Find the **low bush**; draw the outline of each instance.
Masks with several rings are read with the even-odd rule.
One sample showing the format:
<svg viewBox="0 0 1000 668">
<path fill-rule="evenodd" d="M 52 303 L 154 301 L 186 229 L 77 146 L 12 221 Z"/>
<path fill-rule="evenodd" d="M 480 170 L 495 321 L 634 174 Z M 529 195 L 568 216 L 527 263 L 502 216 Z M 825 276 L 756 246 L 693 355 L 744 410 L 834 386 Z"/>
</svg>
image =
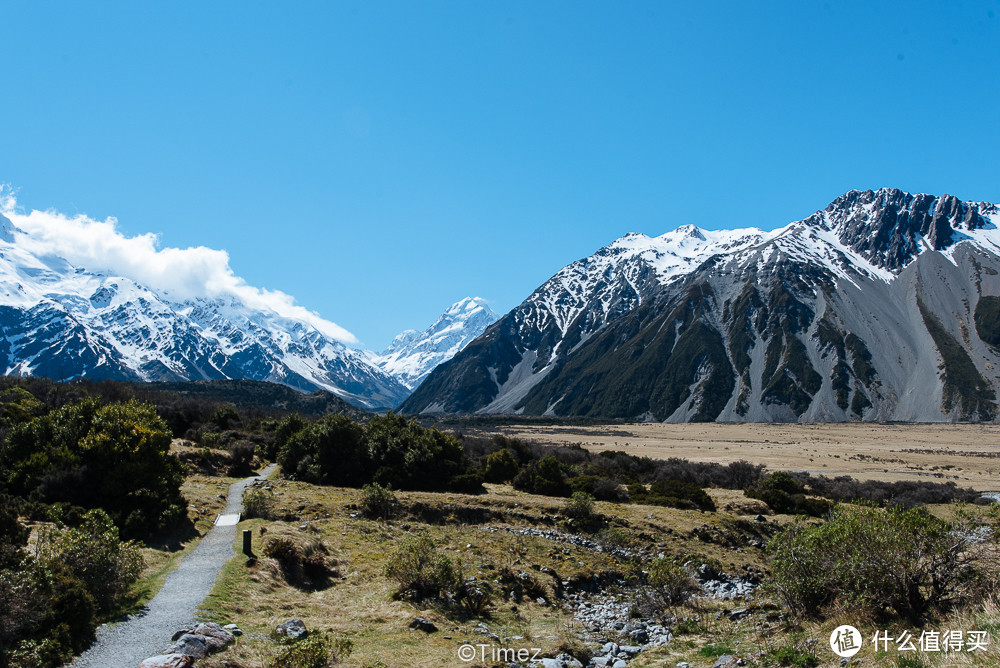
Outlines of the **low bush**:
<svg viewBox="0 0 1000 668">
<path fill-rule="evenodd" d="M 328 668 L 328 666 L 339 664 L 353 652 L 353 645 L 349 639 L 337 636 L 327 632 L 313 632 L 303 639 L 290 641 L 279 649 L 269 664 L 269 668 Z"/>
<path fill-rule="evenodd" d="M 800 615 L 816 615 L 826 607 L 836 604 L 865 610 L 878 617 L 890 612 L 917 623 L 932 609 L 943 610 L 972 596 L 979 584 L 980 568 L 969 536 L 976 535 L 969 531 L 956 532 L 945 522 L 920 509 L 906 509 L 899 506 L 882 509 L 874 507 L 841 505 L 834 508 L 830 521 L 817 526 L 794 525 L 773 538 L 768 546 L 771 562 L 773 590 L 789 609 Z"/>
<path fill-rule="evenodd" d="M 516 476 L 520 469 L 520 467 L 509 449 L 505 448 L 494 452 L 487 456 L 484 469 L 484 477 L 487 482 L 496 483 L 502 483 L 511 481 Z"/>
<path fill-rule="evenodd" d="M 594 497 L 586 492 L 576 491 L 566 501 L 563 506 L 563 513 L 568 517 L 572 519 L 585 524 L 592 523 L 600 517 L 595 511 L 594 506 Z"/>
<path fill-rule="evenodd" d="M 82 582 L 95 601 L 99 612 L 109 613 L 122 603 L 129 589 L 138 579 L 144 567 L 140 544 L 134 541 L 120 541 L 118 529 L 107 514 L 101 510 L 93 510 L 86 513 L 80 526 L 60 529 L 51 528 L 40 531 L 36 551 L 42 561 L 64 564 L 74 576 Z"/>
<path fill-rule="evenodd" d="M 668 557 L 659 557 L 649 564 L 647 582 L 653 594 L 661 600 L 666 607 L 673 607 L 686 601 L 694 594 L 699 591 L 699 586 L 693 577 L 684 567 Z"/>
<path fill-rule="evenodd" d="M 770 649 L 761 657 L 760 662 L 762 666 L 776 666 L 796 668 L 816 668 L 820 663 L 819 658 L 811 652 L 796 647 L 791 645 L 785 645 L 780 647 Z"/>
<path fill-rule="evenodd" d="M 369 518 L 386 519 L 393 516 L 398 508 L 398 501 L 390 487 L 384 487 L 376 483 L 363 486 L 359 504 L 362 514 Z"/>
<path fill-rule="evenodd" d="M 396 551 L 391 554 L 385 569 L 385 575 L 399 584 L 398 595 L 417 599 L 430 598 L 446 598 L 462 585 L 459 565 L 438 549 L 430 538 L 420 537 L 405 541 Z"/>
<path fill-rule="evenodd" d="M 805 484 L 787 472 L 779 471 L 770 474 L 762 478 L 754 485 L 746 489 L 744 493 L 747 497 L 763 501 L 774 513 L 805 515 L 816 517 L 824 517 L 830 510 L 832 505 L 828 500 L 805 496 L 806 489 Z"/>
<path fill-rule="evenodd" d="M 256 455 L 256 447 L 252 442 L 245 440 L 236 440 L 227 446 L 230 458 L 228 472 L 230 476 L 239 476 L 251 474 L 253 470 L 252 466 Z"/>
<path fill-rule="evenodd" d="M 533 461 L 516 476 L 513 481 L 513 488 L 535 494 L 563 497 L 570 495 L 571 491 L 561 464 L 555 456 L 546 456 L 541 459 Z"/>
<path fill-rule="evenodd" d="M 634 483 L 628 487 L 628 492 L 631 502 L 649 505 L 657 505 L 685 509 L 699 509 L 712 512 L 716 510 L 716 505 L 709 495 L 702 488 L 695 484 L 674 480 L 657 480 L 648 489 L 640 483 Z"/>
<path fill-rule="evenodd" d="M 257 518 L 268 520 L 273 520 L 278 519 L 276 511 L 276 502 L 274 493 L 269 489 L 258 487 L 251 487 L 244 495 L 243 499 L 244 513 L 244 517 L 248 519 Z"/>
</svg>

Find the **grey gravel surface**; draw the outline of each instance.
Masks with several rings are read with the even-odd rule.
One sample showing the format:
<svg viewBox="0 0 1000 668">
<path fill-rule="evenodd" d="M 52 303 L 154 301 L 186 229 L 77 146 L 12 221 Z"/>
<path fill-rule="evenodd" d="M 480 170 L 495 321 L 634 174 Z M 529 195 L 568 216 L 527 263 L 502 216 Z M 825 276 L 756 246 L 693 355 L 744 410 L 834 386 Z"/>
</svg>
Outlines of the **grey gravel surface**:
<svg viewBox="0 0 1000 668">
<path fill-rule="evenodd" d="M 137 668 L 144 659 L 157 654 L 170 645 L 171 636 L 177 631 L 196 620 L 196 608 L 210 592 L 222 567 L 233 555 L 233 546 L 239 526 L 214 526 L 201 540 L 199 544 L 166 579 L 161 590 L 142 611 L 117 624 L 105 624 L 98 628 L 96 642 L 69 665 L 73 668 Z M 255 479 L 268 476 L 276 468 L 273 463 L 255 476 L 233 484 L 229 488 L 225 513 L 242 513 L 242 498 L 245 488 Z"/>
</svg>

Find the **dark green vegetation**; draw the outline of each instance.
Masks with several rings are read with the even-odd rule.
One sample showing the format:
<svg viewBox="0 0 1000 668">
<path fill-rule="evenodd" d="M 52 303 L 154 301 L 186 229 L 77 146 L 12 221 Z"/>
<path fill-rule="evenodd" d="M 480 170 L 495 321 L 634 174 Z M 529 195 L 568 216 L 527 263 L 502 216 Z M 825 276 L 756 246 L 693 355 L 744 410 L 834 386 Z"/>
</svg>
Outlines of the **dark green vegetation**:
<svg viewBox="0 0 1000 668">
<path fill-rule="evenodd" d="M 708 284 L 695 284 L 675 303 L 650 302 L 641 306 L 613 326 L 599 332 L 536 386 L 522 404 L 526 413 L 537 414 L 546 412 L 551 397 L 561 397 L 556 410 L 564 415 L 629 417 L 648 414 L 659 420 L 666 419 L 691 398 L 692 390 L 697 395 L 691 421 L 711 421 L 722 411 L 735 386 L 735 375 L 720 332 L 708 323 L 714 296 Z"/>
<path fill-rule="evenodd" d="M 793 473 L 778 471 L 767 475 L 745 489 L 746 496 L 764 501 L 774 512 L 821 517 L 827 515 L 833 505 L 829 502 L 861 502 L 875 506 L 911 508 L 928 504 L 938 504 L 975 501 L 981 495 L 970 488 L 959 488 L 954 482 L 940 483 L 921 481 L 899 481 L 891 482 L 872 480 L 862 482 L 847 476 L 829 477 L 800 472 Z"/>
<path fill-rule="evenodd" d="M 194 399 L 201 404 L 230 404 L 243 413 L 252 415 L 282 413 L 297 413 L 311 417 L 319 417 L 329 414 L 344 414 L 356 419 L 362 419 L 368 414 L 327 391 L 319 390 L 306 394 L 281 384 L 260 381 L 244 380 L 211 380 L 211 381 L 139 383 L 131 385 L 139 392 L 146 393 L 153 392 L 176 396 L 182 399 Z"/>
<path fill-rule="evenodd" d="M 28 532 L 12 511 L 15 504 L 8 498 L 0 508 L 0 666 L 59 666 L 84 649 L 93 638 L 97 623 L 113 613 L 142 571 L 143 562 L 138 543 L 121 541 L 116 527 L 106 513 L 98 509 L 85 513 L 75 527 L 57 523 L 40 531 L 30 555 L 26 549 Z"/>
<path fill-rule="evenodd" d="M 47 504 L 64 504 L 86 508 L 103 508 L 129 536 L 149 535 L 176 524 L 186 516 L 186 503 L 179 493 L 185 469 L 176 458 L 168 455 L 172 435 L 150 405 L 134 403 L 101 405 L 97 399 L 92 398 L 61 407 L 27 421 L 12 426 L 0 452 L 0 482 L 7 493 Z M 21 395 L 21 402 L 31 401 Z"/>
<path fill-rule="evenodd" d="M 918 298 L 917 303 L 926 326 L 943 360 L 944 395 L 942 402 L 942 410 L 947 413 L 957 410 L 961 419 L 986 421 L 994 419 L 997 410 L 995 392 L 991 385 L 980 373 L 968 354 L 955 338 L 951 336 L 943 325 Z"/>
<path fill-rule="evenodd" d="M 974 320 L 977 333 L 982 340 L 991 346 L 1000 349 L 1000 297 L 990 296 L 982 296 L 975 307 Z"/>
<path fill-rule="evenodd" d="M 311 483 L 353 487 L 376 485 L 382 488 L 427 491 L 483 492 L 482 482 L 512 482 L 516 489 L 547 496 L 566 497 L 580 491 L 596 499 L 657 505 L 714 510 L 714 504 L 703 487 L 747 488 L 759 478 L 764 468 L 741 461 L 726 465 L 693 463 L 681 459 L 657 460 L 609 451 L 596 454 L 579 447 L 557 447 L 530 445 L 520 440 L 497 436 L 488 439 L 447 435 L 433 427 L 426 428 L 391 412 L 362 424 L 343 416 L 330 416 L 311 422 L 294 415 L 284 418 L 275 428 L 277 457 L 285 476 Z"/>
<path fill-rule="evenodd" d="M 0 380 L 0 666 L 59 666 L 91 642 L 96 625 L 134 604 L 132 589 L 144 568 L 139 543 L 122 538 L 139 538 L 160 544 L 195 535 L 180 488 L 189 468 L 243 475 L 275 443 L 277 426 L 274 385 L 242 382 L 205 384 L 216 394 L 198 392 L 191 396 L 113 381 L 61 383 L 39 378 L 4 378 Z M 288 567 L 292 577 L 310 587 L 325 577 L 317 565 L 323 558 L 308 551 Z M 172 437 L 188 437 L 203 447 L 183 449 L 190 467 L 170 452 Z M 242 395 L 246 411 L 211 397 Z M 321 398 L 324 406 L 336 408 L 336 403 Z M 32 548 L 25 549 L 32 525 Z"/>
<path fill-rule="evenodd" d="M 674 480 L 657 480 L 647 488 L 639 483 L 634 483 L 628 486 L 629 497 L 632 502 L 647 505 L 656 505 L 686 509 L 699 509 L 709 511 L 715 511 L 716 507 L 710 496 L 698 484 Z"/>
<path fill-rule="evenodd" d="M 829 521 L 822 524 L 793 526 L 773 539 L 768 546 L 772 561 L 775 591 L 786 606 L 800 614 L 815 615 L 833 605 L 849 606 L 878 618 L 893 614 L 917 624 L 933 609 L 944 611 L 983 592 L 989 576 L 982 571 L 976 556 L 981 549 L 962 527 L 936 518 L 921 508 L 908 509 L 897 506 L 884 509 L 861 505 L 841 505 L 835 508 Z"/>
<path fill-rule="evenodd" d="M 408 420 L 391 412 L 384 416 L 373 416 L 364 426 L 344 416 L 326 417 L 311 423 L 302 422 L 297 416 L 289 416 L 278 425 L 279 434 L 298 427 L 278 444 L 278 461 L 285 475 L 308 482 L 353 487 L 374 483 L 399 489 L 474 491 L 481 489 L 482 478 L 470 475 L 459 439 L 435 429 L 422 427 L 414 420 Z"/>
<path fill-rule="evenodd" d="M 830 510 L 831 504 L 823 499 L 810 498 L 805 495 L 805 485 L 786 472 L 774 472 L 761 479 L 754 485 L 745 490 L 746 496 L 764 501 L 772 511 L 779 513 L 807 515 L 819 517 L 824 515 Z"/>
</svg>

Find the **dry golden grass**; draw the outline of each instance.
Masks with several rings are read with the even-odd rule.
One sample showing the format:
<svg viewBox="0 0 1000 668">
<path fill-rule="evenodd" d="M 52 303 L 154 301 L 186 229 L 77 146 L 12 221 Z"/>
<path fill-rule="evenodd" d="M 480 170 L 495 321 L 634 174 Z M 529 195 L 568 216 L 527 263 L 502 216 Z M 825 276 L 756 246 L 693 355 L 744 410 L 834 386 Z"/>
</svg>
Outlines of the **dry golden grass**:
<svg viewBox="0 0 1000 668">
<path fill-rule="evenodd" d="M 253 531 L 256 553 L 270 536 L 285 535 L 298 542 L 321 539 L 337 563 L 338 577 L 328 589 L 306 592 L 287 583 L 274 561 L 237 557 L 227 565 L 204 609 L 216 621 L 237 623 L 247 632 L 235 647 L 201 665 L 266 668 L 277 646 L 269 635 L 278 624 L 297 616 L 312 629 L 331 631 L 350 640 L 355 649 L 344 665 L 367 667 L 488 665 L 492 662 L 464 664 L 456 658 L 460 642 L 491 643 L 475 629 L 479 622 L 436 604 L 394 600 L 397 585 L 383 574 L 388 557 L 405 539 L 424 534 L 463 565 L 467 574 L 489 579 L 502 566 L 532 574 L 548 585 L 537 568 L 553 568 L 562 580 L 578 575 L 635 568 L 610 555 L 539 537 L 504 531 L 531 527 L 584 534 L 561 519 L 563 500 L 522 493 L 506 485 L 487 485 L 488 493 L 481 496 L 403 492 L 396 494 L 408 512 L 384 522 L 358 516 L 359 491 L 276 480 L 277 506 L 296 518 L 289 522 L 253 520 L 240 525 Z M 618 449 L 635 454 L 722 462 L 745 459 L 772 467 L 870 479 L 952 480 L 988 490 L 1000 463 L 989 456 L 1000 439 L 1000 428 L 965 425 L 903 426 L 887 425 L 630 425 L 609 427 L 513 427 L 503 433 L 548 443 L 581 443 L 593 450 Z M 684 660 L 693 668 L 713 665 L 712 652 L 728 649 L 749 659 L 788 645 L 809 650 L 821 659 L 821 666 L 841 665 L 829 650 L 830 632 L 843 622 L 856 625 L 866 636 L 866 646 L 850 665 L 897 666 L 896 652 L 877 654 L 868 642 L 879 623 L 843 609 L 818 622 L 781 619 L 764 594 L 751 602 L 696 599 L 674 611 L 678 617 L 698 617 L 694 631 L 678 635 L 668 647 L 646 650 L 630 666 L 673 666 Z M 728 573 L 748 567 L 767 569 L 762 551 L 730 540 L 767 508 L 735 490 L 708 490 L 719 509 L 716 513 L 598 502 L 595 509 L 610 519 L 618 543 L 676 556 L 718 561 Z M 581 630 L 566 607 L 498 600 L 485 624 L 506 642 L 509 647 L 539 647 L 550 657 L 565 643 L 574 643 Z M 992 599 L 981 606 L 931 622 L 927 628 L 1000 631 L 1000 607 Z M 1000 665 L 992 636 L 990 651 L 964 655 L 929 654 L 917 656 L 928 667 Z M 211 493 L 220 480 L 191 478 L 190 484 L 203 512 L 211 513 Z M 441 631 L 432 635 L 407 629 L 416 615 L 433 621 Z M 749 606 L 753 614 L 741 621 L 730 621 L 728 611 Z M 768 527 L 790 523 L 792 517 L 767 515 Z M 897 635 L 907 629 L 903 622 L 891 622 L 886 630 Z M 933 508 L 937 515 L 953 517 L 953 506 Z M 494 534 L 481 530 L 482 524 L 498 528 Z"/>
<path fill-rule="evenodd" d="M 456 653 L 460 643 L 491 642 L 475 630 L 479 621 L 435 604 L 393 600 L 398 586 L 383 574 L 390 554 L 409 536 L 430 535 L 439 547 L 463 564 L 466 574 L 489 579 L 502 567 L 532 574 L 551 592 L 555 583 L 538 569 L 554 568 L 561 581 L 577 576 L 608 571 L 624 572 L 631 566 L 612 556 L 540 537 L 505 532 L 530 526 L 574 533 L 574 529 L 551 519 L 561 512 L 562 500 L 525 494 L 504 485 L 490 485 L 488 494 L 481 496 L 404 492 L 396 493 L 404 508 L 423 503 L 424 515 L 404 514 L 387 522 L 355 517 L 360 491 L 280 481 L 275 483 L 279 506 L 296 514 L 295 522 L 252 520 L 240 524 L 253 532 L 256 553 L 261 554 L 263 542 L 275 536 L 287 536 L 299 542 L 320 538 L 336 560 L 340 578 L 327 590 L 308 592 L 287 584 L 272 561 L 263 557 L 253 561 L 240 556 L 229 563 L 205 607 L 207 614 L 218 621 L 238 623 L 247 633 L 237 646 L 218 658 L 247 667 L 261 667 L 274 646 L 269 634 L 278 624 L 297 616 L 311 628 L 329 630 L 349 638 L 355 646 L 348 665 L 429 666 L 459 665 Z M 620 538 L 669 554 L 718 559 L 727 568 L 762 565 L 757 550 L 736 551 L 690 537 L 695 527 L 712 526 L 724 532 L 733 515 L 599 502 L 596 510 L 614 519 Z M 498 599 L 488 619 L 481 620 L 501 638 L 522 637 L 505 643 L 515 647 L 539 647 L 551 657 L 566 642 L 576 642 L 577 626 L 569 610 L 525 600 L 518 604 Z M 411 620 L 418 615 L 434 622 L 441 631 L 430 635 L 407 629 Z M 493 534 L 477 527 L 486 524 L 499 530 Z M 481 517 L 485 521 L 461 521 Z"/>
<path fill-rule="evenodd" d="M 597 426 L 518 425 L 496 429 L 497 433 L 545 444 L 579 444 L 592 451 L 621 450 L 634 455 L 656 458 L 680 457 L 692 460 L 725 463 L 741 459 L 767 465 L 769 469 L 803 471 L 826 475 L 850 475 L 859 479 L 951 481 L 985 491 L 1000 491 L 1000 424 L 943 424 L 909 425 L 853 423 L 804 424 L 682 424 L 638 423 L 632 424 Z"/>
</svg>

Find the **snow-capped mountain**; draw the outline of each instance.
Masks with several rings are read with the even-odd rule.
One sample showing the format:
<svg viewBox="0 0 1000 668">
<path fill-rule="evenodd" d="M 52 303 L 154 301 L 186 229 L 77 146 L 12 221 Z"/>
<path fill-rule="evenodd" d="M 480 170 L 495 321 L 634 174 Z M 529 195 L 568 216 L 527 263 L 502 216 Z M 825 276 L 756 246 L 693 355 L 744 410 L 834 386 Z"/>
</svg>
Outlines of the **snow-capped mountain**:
<svg viewBox="0 0 1000 668">
<path fill-rule="evenodd" d="M 995 419 L 1000 360 L 1000 212 L 993 204 L 885 190 L 849 192 L 812 216 L 771 232 L 752 230 L 709 232 L 686 226 L 655 238 L 631 234 L 564 268 L 454 358 L 434 371 L 400 408 L 408 412 L 506 412 L 661 420 L 912 420 Z"/>
<path fill-rule="evenodd" d="M 406 330 L 397 335 L 385 351 L 379 354 L 372 353 L 370 357 L 376 364 L 411 390 L 419 385 L 434 368 L 453 357 L 471 341 L 482 333 L 500 317 L 480 297 L 467 297 L 450 306 L 432 325 L 422 332 Z"/>
<path fill-rule="evenodd" d="M 274 381 L 303 390 L 326 389 L 355 404 L 366 408 L 393 407 L 407 395 L 407 389 L 360 353 L 338 341 L 318 318 L 297 318 L 249 304 L 235 294 L 218 297 L 175 297 L 166 289 L 155 290 L 127 277 L 74 265 L 60 256 L 30 252 L 30 234 L 14 226 L 10 219 L 0 216 L 0 362 L 6 375 L 41 375 L 58 379 L 99 378 L 134 380 L 171 380 L 246 379 Z"/>
</svg>

